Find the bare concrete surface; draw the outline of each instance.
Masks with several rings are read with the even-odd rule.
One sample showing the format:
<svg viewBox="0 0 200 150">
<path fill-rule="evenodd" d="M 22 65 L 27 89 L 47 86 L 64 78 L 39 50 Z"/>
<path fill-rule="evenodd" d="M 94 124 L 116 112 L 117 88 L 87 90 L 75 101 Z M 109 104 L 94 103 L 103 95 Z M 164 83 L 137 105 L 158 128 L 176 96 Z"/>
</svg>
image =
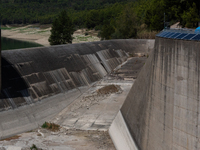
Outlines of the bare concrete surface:
<svg viewBox="0 0 200 150">
<path fill-rule="evenodd" d="M 110 128 L 109 129 L 109 134 L 117 150 L 138 150 L 137 146 L 136 145 L 136 144 L 132 138 L 132 137 L 125 122 L 121 113 L 121 111 L 120 110 L 112 123 Z"/>
<path fill-rule="evenodd" d="M 41 48 L 24 49 L 7 51 L 2 52 L 2 88 L 0 98 L 0 139 L 33 129 L 42 124 L 46 120 L 51 119 L 58 113 L 73 102 L 76 98 L 82 94 L 82 90 L 83 88 L 87 89 L 108 74 L 119 65 L 127 60 L 128 54 L 120 49 L 113 50 L 116 42 L 113 43 L 113 46 L 109 45 L 108 49 L 100 42 L 95 42 L 93 43 L 73 44 L 56 46 Z M 121 44 L 122 47 L 127 48 L 127 44 Z M 104 43 L 106 47 L 109 42 L 108 43 Z M 131 44 L 131 41 L 127 42 Z"/>
<path fill-rule="evenodd" d="M 121 107 L 123 103 L 125 98 L 129 91 L 133 83 L 133 81 L 116 80 L 111 77 L 106 77 L 106 78 L 92 87 L 80 97 L 75 101 L 74 100 L 73 104 L 65 109 L 58 115 L 52 121 L 58 124 L 60 124 L 67 129 L 76 128 L 76 129 L 87 130 L 107 130 L 114 119 L 115 116 Z M 107 93 L 99 94 L 97 93 L 98 89 L 109 85 L 114 85 L 114 86 L 118 85 L 119 87 L 119 91 L 115 93 Z"/>
<path fill-rule="evenodd" d="M 125 64 L 127 65 L 123 65 L 121 66 L 120 64 L 120 68 L 117 67 L 114 72 L 116 76 L 117 75 L 120 78 L 126 80 L 131 80 L 136 79 L 141 69 L 144 65 L 146 61 L 147 57 L 134 57 L 132 58 L 133 57 L 129 58 L 127 63 Z"/>
<path fill-rule="evenodd" d="M 30 146 L 31 148 L 33 144 L 38 148 L 42 149 L 43 150 L 115 150 L 115 148 L 107 132 L 101 131 L 91 131 L 71 130 L 67 130 L 61 127 L 60 131 L 56 132 L 52 132 L 48 130 L 44 129 L 40 129 L 40 130 L 44 135 L 43 137 L 38 131 L 38 129 L 26 133 L 20 134 L 18 138 L 12 140 L 8 139 L 1 141 L 0 142 L 1 147 L 0 150 L 30 150 Z"/>
<path fill-rule="evenodd" d="M 57 124 L 61 124 L 64 128 L 69 129 L 73 129 L 73 128 L 77 129 L 86 130 L 100 130 L 107 131 L 115 117 L 117 113 L 120 109 L 134 81 L 137 75 L 137 71 L 139 72 L 143 65 L 146 58 L 130 58 L 127 62 L 114 72 L 107 76 L 103 79 L 95 84 L 68 107 L 61 112 L 51 121 Z M 99 92 L 101 89 L 110 85 L 118 88 L 118 91 L 114 92 L 109 92 L 108 89 L 104 92 Z M 135 72 L 129 72 L 130 68 L 135 69 Z M 124 80 L 127 79 L 127 75 L 129 75 L 129 80 Z M 140 69 L 137 67 L 140 66 Z"/>
<path fill-rule="evenodd" d="M 129 72 L 124 70 L 136 69 L 138 73 L 143 66 L 146 59 L 145 56 L 141 58 L 129 58 L 126 63 L 117 67 L 117 69 L 109 75 L 108 75 L 101 80 L 91 85 L 87 90 L 83 89 L 80 94 L 75 94 L 76 99 L 71 102 L 66 108 L 52 117 L 53 119 L 44 118 L 43 122 L 47 121 L 58 124 L 62 127 L 59 132 L 55 132 L 49 131 L 45 129 L 38 128 L 29 132 L 23 133 L 15 137 L 0 141 L 0 148 L 3 149 L 23 150 L 30 149 L 33 143 L 39 148 L 43 149 L 54 150 L 114 150 L 115 148 L 109 135 L 108 131 L 114 119 L 121 107 L 128 93 L 132 86 L 137 75 L 136 71 Z M 138 66 L 142 67 L 139 70 Z"/>
<path fill-rule="evenodd" d="M 131 135 L 140 150 L 199 150 L 200 148 L 200 104 L 199 102 L 200 98 L 199 94 L 200 92 L 200 41 L 179 40 L 156 37 L 155 48 L 152 54 L 146 62 L 138 77 L 126 98 L 125 102 L 120 110 Z"/>
</svg>

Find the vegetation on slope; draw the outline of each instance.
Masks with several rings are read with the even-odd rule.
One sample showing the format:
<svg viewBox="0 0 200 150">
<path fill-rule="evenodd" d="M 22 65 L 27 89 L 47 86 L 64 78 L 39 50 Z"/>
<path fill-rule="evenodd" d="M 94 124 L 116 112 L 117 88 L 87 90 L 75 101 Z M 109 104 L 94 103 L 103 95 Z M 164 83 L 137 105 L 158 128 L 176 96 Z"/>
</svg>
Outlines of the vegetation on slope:
<svg viewBox="0 0 200 150">
<path fill-rule="evenodd" d="M 126 2 L 131 0 L 84 0 L 86 1 L 78 0 L 1 0 L 0 3 L 0 8 L 2 16 L 2 23 L 5 24 L 9 24 L 18 23 L 16 24 L 22 23 L 26 24 L 27 23 L 31 24 L 34 23 L 44 23 L 42 24 L 52 23 L 55 17 L 60 11 L 65 9 L 66 10 L 71 14 L 73 14 L 77 12 L 83 11 L 83 14 L 88 11 L 93 9 L 98 10 L 96 9 L 101 9 L 111 5 L 117 2 Z"/>
</svg>

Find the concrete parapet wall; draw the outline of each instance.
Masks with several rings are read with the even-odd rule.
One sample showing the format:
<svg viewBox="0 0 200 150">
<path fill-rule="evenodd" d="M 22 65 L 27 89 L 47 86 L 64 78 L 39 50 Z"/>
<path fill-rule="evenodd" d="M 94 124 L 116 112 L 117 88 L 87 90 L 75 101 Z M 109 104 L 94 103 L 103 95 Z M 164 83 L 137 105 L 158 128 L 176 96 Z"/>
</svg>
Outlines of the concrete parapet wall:
<svg viewBox="0 0 200 150">
<path fill-rule="evenodd" d="M 139 149 L 144 150 L 171 150 L 169 149 L 178 150 L 200 150 L 200 144 L 199 139 L 200 137 L 199 106 L 200 95 L 199 97 L 200 89 L 200 42 L 191 41 L 160 38 L 156 38 L 155 44 L 155 48 L 139 75 L 137 79 L 129 93 L 121 110 L 122 114 L 131 134 Z"/>
</svg>

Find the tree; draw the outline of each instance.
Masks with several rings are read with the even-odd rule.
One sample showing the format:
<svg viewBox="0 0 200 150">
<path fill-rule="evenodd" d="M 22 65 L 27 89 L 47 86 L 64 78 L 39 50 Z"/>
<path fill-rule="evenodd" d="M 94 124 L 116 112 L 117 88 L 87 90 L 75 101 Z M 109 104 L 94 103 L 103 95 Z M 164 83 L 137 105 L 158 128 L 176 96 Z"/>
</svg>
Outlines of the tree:
<svg viewBox="0 0 200 150">
<path fill-rule="evenodd" d="M 196 28 L 198 26 L 198 22 L 200 21 L 197 8 L 196 9 L 196 5 L 197 4 L 193 3 L 192 7 L 190 7 L 188 11 L 184 11 L 183 16 L 182 14 L 183 24 L 184 25 L 189 28 Z"/>
<path fill-rule="evenodd" d="M 85 23 L 86 27 L 90 29 L 91 27 L 91 29 L 100 24 L 99 17 L 99 11 L 97 10 L 91 10 L 91 12 L 90 10 L 88 14 L 87 12 Z"/>
<path fill-rule="evenodd" d="M 51 34 L 48 40 L 49 40 L 51 46 L 52 45 L 56 45 L 72 43 L 72 41 L 73 37 L 72 37 L 74 30 L 74 25 L 73 25 L 71 20 L 67 14 L 67 12 L 66 11 L 62 11 L 55 20 L 54 20 L 52 25 Z"/>
<path fill-rule="evenodd" d="M 145 19 L 145 24 L 147 25 L 149 29 L 153 30 L 157 30 L 158 31 L 163 29 L 164 21 L 163 23 L 164 19 L 165 5 L 165 0 L 152 0 L 149 5 L 149 6 L 146 11 L 145 17 L 144 21 Z"/>
<path fill-rule="evenodd" d="M 111 39 L 111 35 L 115 32 L 115 30 L 112 25 L 109 24 L 111 23 L 106 23 L 108 24 L 104 24 L 100 32 L 99 33 L 99 37 L 101 37 L 101 40 L 105 40 L 103 39 L 107 40 Z"/>
<path fill-rule="evenodd" d="M 116 21 L 116 24 L 115 33 L 112 34 L 112 38 L 117 39 L 122 39 L 135 38 L 137 35 L 137 18 L 131 6 L 127 5 L 124 10 L 121 14 Z"/>
</svg>

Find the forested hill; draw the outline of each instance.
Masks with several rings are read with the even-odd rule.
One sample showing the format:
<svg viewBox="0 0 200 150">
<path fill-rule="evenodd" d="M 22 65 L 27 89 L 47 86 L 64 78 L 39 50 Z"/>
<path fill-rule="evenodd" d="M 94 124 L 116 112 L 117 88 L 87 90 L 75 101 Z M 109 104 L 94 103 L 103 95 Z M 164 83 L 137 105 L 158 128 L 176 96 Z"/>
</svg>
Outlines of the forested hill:
<svg viewBox="0 0 200 150">
<path fill-rule="evenodd" d="M 121 38 L 133 38 L 137 37 L 152 38 L 147 34 L 154 31 L 158 32 L 164 28 L 164 12 L 166 20 L 170 25 L 174 23 L 179 22 L 183 27 L 194 28 L 198 26 L 198 22 L 200 22 L 200 0 L 0 0 L 0 10 L 1 14 L 2 24 L 30 24 L 34 23 L 47 24 L 51 24 L 57 15 L 61 10 L 65 9 L 71 18 L 76 28 L 82 28 L 82 27 L 91 29 L 100 30 L 99 35 L 102 39 Z"/>
<path fill-rule="evenodd" d="M 56 6 L 59 6 L 63 8 L 71 8 L 77 10 L 84 10 L 97 9 L 102 8 L 106 5 L 113 4 L 119 2 L 127 2 L 132 0 L 1 0 L 1 1 L 4 5 L 5 3 L 10 4 L 20 4 L 24 5 L 34 3 L 42 4 L 46 4 L 50 3 L 52 4 L 56 4 Z M 133 3 L 133 0 L 132 1 Z"/>
<path fill-rule="evenodd" d="M 104 8 L 116 3 L 120 3 L 122 4 L 128 2 L 132 0 L 1 0 L 0 5 L 0 9 L 2 17 L 2 24 L 9 24 L 18 23 L 16 24 L 23 23 L 44 23 L 42 24 L 52 23 L 52 21 L 59 12 L 64 9 L 68 11 L 69 13 L 73 13 L 77 12 L 90 10 L 94 9 L 95 10 Z"/>
</svg>

